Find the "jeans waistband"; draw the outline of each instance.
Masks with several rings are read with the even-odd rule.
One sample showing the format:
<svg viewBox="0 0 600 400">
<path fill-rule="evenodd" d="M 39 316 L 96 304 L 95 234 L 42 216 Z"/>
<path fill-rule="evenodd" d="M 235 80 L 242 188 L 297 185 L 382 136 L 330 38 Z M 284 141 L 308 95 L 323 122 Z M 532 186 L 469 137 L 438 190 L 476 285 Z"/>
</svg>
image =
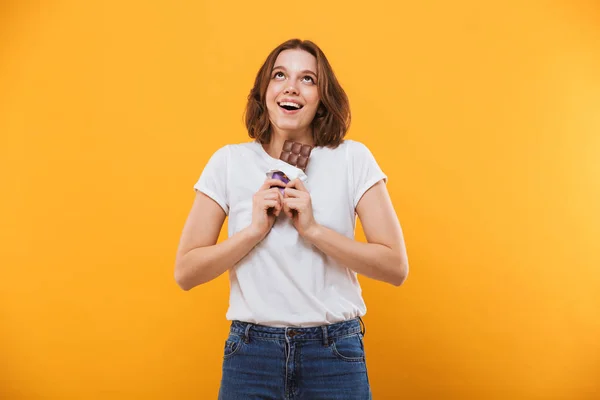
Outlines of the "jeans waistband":
<svg viewBox="0 0 600 400">
<path fill-rule="evenodd" d="M 365 331 L 364 327 L 364 323 L 360 317 L 332 324 L 314 327 L 273 327 L 234 320 L 231 324 L 230 332 L 242 336 L 246 342 L 253 337 L 269 339 L 290 340 L 320 340 L 326 343 L 331 339 L 352 334 L 361 333 L 364 335 Z"/>
</svg>

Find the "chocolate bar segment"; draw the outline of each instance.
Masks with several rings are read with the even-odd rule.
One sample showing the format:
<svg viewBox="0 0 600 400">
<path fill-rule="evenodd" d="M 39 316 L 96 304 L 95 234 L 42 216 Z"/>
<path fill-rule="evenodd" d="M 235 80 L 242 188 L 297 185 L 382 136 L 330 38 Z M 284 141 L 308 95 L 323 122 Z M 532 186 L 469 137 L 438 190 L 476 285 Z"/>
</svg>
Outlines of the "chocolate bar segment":
<svg viewBox="0 0 600 400">
<path fill-rule="evenodd" d="M 311 152 L 313 147 L 309 145 L 291 141 L 292 140 L 285 140 L 280 157 L 281 160 L 302 170 L 305 171 L 308 163 Z"/>
</svg>

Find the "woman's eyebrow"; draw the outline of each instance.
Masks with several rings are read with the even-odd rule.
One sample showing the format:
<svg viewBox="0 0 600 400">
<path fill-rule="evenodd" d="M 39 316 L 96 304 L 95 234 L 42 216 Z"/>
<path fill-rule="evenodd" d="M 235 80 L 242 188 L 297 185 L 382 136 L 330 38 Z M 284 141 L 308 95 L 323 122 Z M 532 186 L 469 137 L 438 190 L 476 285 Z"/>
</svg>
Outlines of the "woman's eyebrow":
<svg viewBox="0 0 600 400">
<path fill-rule="evenodd" d="M 318 75 L 314 72 L 310 70 L 304 70 L 300 72 L 303 73 L 309 73 L 314 75 L 316 76 Z M 281 70 L 287 71 L 287 69 L 285 67 L 281 66 L 276 66 L 272 69 L 274 70 L 279 69 L 283 69 Z"/>
</svg>

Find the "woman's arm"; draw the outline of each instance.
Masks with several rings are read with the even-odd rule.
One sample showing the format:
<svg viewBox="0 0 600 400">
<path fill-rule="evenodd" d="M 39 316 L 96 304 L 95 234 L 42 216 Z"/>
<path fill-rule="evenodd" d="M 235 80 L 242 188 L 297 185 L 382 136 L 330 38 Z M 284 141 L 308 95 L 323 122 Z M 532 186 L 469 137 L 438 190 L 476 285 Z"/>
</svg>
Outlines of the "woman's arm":
<svg viewBox="0 0 600 400">
<path fill-rule="evenodd" d="M 230 237 L 221 243 L 217 244 L 218 236 L 226 216 L 225 211 L 212 199 L 199 190 L 183 230 L 176 258 L 175 279 L 181 288 L 187 290 L 214 279 L 235 265 L 253 249 L 269 232 L 282 208 L 283 197 L 278 188 L 273 186 L 285 187 L 284 183 L 277 179 L 267 179 L 254 195 L 252 199 L 252 221 L 250 225 Z"/>
<path fill-rule="evenodd" d="M 197 192 L 195 200 L 184 227 L 176 257 L 175 270 L 175 280 L 183 290 L 189 290 L 198 285 L 211 281 L 233 266 L 239 261 L 262 240 L 261 234 L 250 226 L 238 232 L 231 237 L 216 245 L 218 237 L 226 216 L 222 208 L 213 200 L 201 192 Z"/>
<path fill-rule="evenodd" d="M 356 210 L 361 222 L 368 243 L 358 242 L 319 224 L 315 224 L 304 232 L 304 237 L 323 252 L 345 266 L 358 273 L 371 278 L 399 286 L 406 280 L 409 268 L 407 254 L 402 230 L 384 182 L 380 181 L 366 191 L 357 205 Z"/>
</svg>

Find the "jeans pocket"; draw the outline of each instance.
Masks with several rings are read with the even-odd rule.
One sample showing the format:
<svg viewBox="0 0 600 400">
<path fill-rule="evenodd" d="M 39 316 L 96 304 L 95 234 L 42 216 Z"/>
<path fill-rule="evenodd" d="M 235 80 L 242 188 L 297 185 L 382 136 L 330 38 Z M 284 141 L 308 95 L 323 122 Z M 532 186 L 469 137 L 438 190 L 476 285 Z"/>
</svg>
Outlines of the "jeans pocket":
<svg viewBox="0 0 600 400">
<path fill-rule="evenodd" d="M 239 349 L 243 346 L 243 342 L 240 336 L 231 333 L 225 342 L 223 359 L 227 359 L 231 357 L 237 353 Z"/>
<path fill-rule="evenodd" d="M 365 353 L 361 335 L 358 333 L 334 339 L 330 347 L 333 354 L 339 359 L 349 362 L 365 362 Z"/>
</svg>

